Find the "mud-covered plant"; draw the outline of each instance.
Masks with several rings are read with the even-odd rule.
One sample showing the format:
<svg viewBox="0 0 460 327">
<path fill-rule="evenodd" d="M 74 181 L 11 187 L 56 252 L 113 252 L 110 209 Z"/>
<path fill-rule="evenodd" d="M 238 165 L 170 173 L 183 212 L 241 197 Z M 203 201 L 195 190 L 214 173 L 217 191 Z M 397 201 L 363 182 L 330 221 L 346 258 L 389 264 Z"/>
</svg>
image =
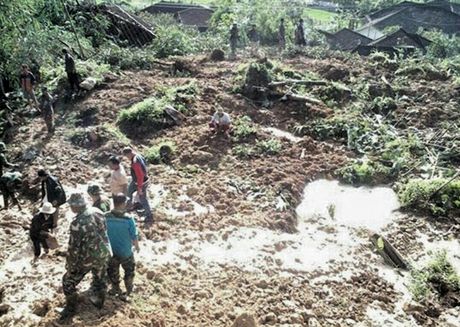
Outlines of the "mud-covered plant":
<svg viewBox="0 0 460 327">
<path fill-rule="evenodd" d="M 449 181 L 448 179 L 433 179 L 429 180 L 415 179 L 399 186 L 399 190 L 398 195 L 402 205 L 407 208 L 415 210 L 428 211 L 435 216 L 454 216 L 460 212 L 460 180 Z"/>
<path fill-rule="evenodd" d="M 140 135 L 150 133 L 155 130 L 165 127 L 165 122 L 163 110 L 164 106 L 160 101 L 154 98 L 148 98 L 138 103 L 127 109 L 122 110 L 119 114 L 118 119 L 118 123 L 121 129 L 126 133 Z"/>
<path fill-rule="evenodd" d="M 354 160 L 346 166 L 336 171 L 336 173 L 342 181 L 348 184 L 357 185 L 373 185 L 388 181 L 392 177 L 391 172 L 389 168 L 377 162 L 366 159 L 360 159 L 358 160 Z"/>
<path fill-rule="evenodd" d="M 253 147 L 247 145 L 242 144 L 235 146 L 233 149 L 233 153 L 240 158 L 246 159 L 244 158 L 250 158 L 255 152 L 253 148 Z"/>
<path fill-rule="evenodd" d="M 250 117 L 246 116 L 245 116 L 238 118 L 234 123 L 233 135 L 238 141 L 242 141 L 246 140 L 251 136 L 256 135 L 257 131 L 257 129 L 253 123 Z"/>
<path fill-rule="evenodd" d="M 276 139 L 268 139 L 270 140 L 258 141 L 256 144 L 257 149 L 260 154 L 276 155 L 276 154 L 280 153 L 281 149 L 282 149 L 282 145 L 280 141 Z"/>
<path fill-rule="evenodd" d="M 167 105 L 170 105 L 185 114 L 189 109 L 191 104 L 195 101 L 196 97 L 199 93 L 199 88 L 197 84 L 193 81 L 186 84 L 180 86 L 172 87 L 165 87 L 160 90 L 158 95 L 161 97 L 161 101 Z"/>
<path fill-rule="evenodd" d="M 166 140 L 155 145 L 151 147 L 145 151 L 145 157 L 147 161 L 154 164 L 158 164 L 163 162 L 167 163 L 171 160 L 171 156 L 173 155 L 176 150 L 176 144 L 172 141 Z"/>
<path fill-rule="evenodd" d="M 460 291 L 460 276 L 448 259 L 446 251 L 441 251 L 436 253 L 426 267 L 419 269 L 413 269 L 411 272 L 411 282 L 409 288 L 413 296 L 416 301 L 422 301 L 427 298 L 431 294 L 435 294 L 439 296 L 443 296 L 449 292 L 455 293 Z"/>
</svg>

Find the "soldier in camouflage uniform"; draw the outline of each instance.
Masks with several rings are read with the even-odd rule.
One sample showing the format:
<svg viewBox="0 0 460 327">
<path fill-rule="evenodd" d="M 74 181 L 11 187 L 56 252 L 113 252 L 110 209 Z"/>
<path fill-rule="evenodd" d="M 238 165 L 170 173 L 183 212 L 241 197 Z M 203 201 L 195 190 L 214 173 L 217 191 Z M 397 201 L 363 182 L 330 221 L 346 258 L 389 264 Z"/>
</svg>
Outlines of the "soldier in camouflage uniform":
<svg viewBox="0 0 460 327">
<path fill-rule="evenodd" d="M 22 174 L 18 172 L 7 172 L 0 176 L 0 191 L 3 195 L 4 208 L 6 211 L 9 207 L 9 199 L 11 198 L 12 202 L 18 206 L 19 210 L 22 210 L 20 204 L 15 195 L 15 192 L 21 188 L 22 184 Z"/>
<path fill-rule="evenodd" d="M 93 207 L 100 209 L 103 213 L 110 211 L 111 206 L 110 199 L 104 195 L 103 194 L 101 186 L 98 184 L 91 184 L 90 186 L 89 184 L 87 191 L 90 196 L 92 199 L 93 203 Z"/>
<path fill-rule="evenodd" d="M 102 308 L 104 303 L 107 286 L 106 284 L 107 276 L 107 266 L 112 253 L 108 239 L 105 220 L 102 213 L 99 209 L 88 206 L 84 198 L 84 194 L 78 193 L 72 194 L 68 202 L 73 213 L 78 214 L 70 225 L 70 233 L 68 253 L 66 259 L 66 272 L 63 278 L 63 289 L 66 299 L 66 305 L 64 309 L 61 313 L 60 321 L 65 322 L 75 314 L 78 297 L 76 287 L 80 283 L 87 273 L 91 272 L 93 276 L 92 289 L 94 292 L 90 297 L 90 301 L 98 308 Z"/>
<path fill-rule="evenodd" d="M 3 168 L 7 168 L 18 167 L 15 165 L 10 163 L 6 158 L 5 154 L 6 150 L 6 146 L 5 143 L 1 142 L 0 143 L 0 176 L 2 176 L 4 172 L 3 169 Z"/>
</svg>

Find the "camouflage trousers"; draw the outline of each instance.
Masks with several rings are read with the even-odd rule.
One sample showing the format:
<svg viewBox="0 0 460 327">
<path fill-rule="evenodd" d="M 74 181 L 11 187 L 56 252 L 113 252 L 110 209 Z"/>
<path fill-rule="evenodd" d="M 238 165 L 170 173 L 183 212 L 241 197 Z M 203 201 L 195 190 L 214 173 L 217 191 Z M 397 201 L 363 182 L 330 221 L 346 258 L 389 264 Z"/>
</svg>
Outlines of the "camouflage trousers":
<svg viewBox="0 0 460 327">
<path fill-rule="evenodd" d="M 107 265 L 102 265 L 99 267 L 85 268 L 66 272 L 63 277 L 63 291 L 66 297 L 76 294 L 77 291 L 76 288 L 83 279 L 87 273 L 92 272 L 92 278 L 91 288 L 95 294 L 99 296 L 104 297 L 107 289 Z"/>
<path fill-rule="evenodd" d="M 114 255 L 109 262 L 108 270 L 108 274 L 110 281 L 113 286 L 118 287 L 120 282 L 120 264 L 123 268 L 124 272 L 124 281 L 127 293 L 130 294 L 133 288 L 133 283 L 135 272 L 135 264 L 134 255 L 126 258 L 122 258 Z"/>
</svg>

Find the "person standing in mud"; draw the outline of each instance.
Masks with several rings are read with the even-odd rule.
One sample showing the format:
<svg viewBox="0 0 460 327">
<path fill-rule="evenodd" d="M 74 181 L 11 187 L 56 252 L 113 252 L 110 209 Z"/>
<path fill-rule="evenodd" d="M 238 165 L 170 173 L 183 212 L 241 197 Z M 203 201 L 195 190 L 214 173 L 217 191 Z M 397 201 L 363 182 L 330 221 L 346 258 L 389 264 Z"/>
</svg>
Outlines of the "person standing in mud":
<svg viewBox="0 0 460 327">
<path fill-rule="evenodd" d="M 40 168 L 37 173 L 38 176 L 41 182 L 42 204 L 46 202 L 51 203 L 56 210 L 53 215 L 54 227 L 52 227 L 56 229 L 59 215 L 59 210 L 60 206 L 66 202 L 66 195 L 64 190 L 58 178 L 53 176 L 49 174 L 49 172 L 42 168 Z"/>
<path fill-rule="evenodd" d="M 47 87 L 43 87 L 42 90 L 42 94 L 40 98 L 40 109 L 45 122 L 47 128 L 48 134 L 53 134 L 55 129 L 54 120 L 53 98 L 49 93 Z"/>
<path fill-rule="evenodd" d="M 76 313 L 78 296 L 76 288 L 86 275 L 91 272 L 92 278 L 90 301 L 100 310 L 104 305 L 107 287 L 107 269 L 109 260 L 111 256 L 111 250 L 107 234 L 106 224 L 103 213 L 99 209 L 88 206 L 82 193 L 74 193 L 70 197 L 68 202 L 72 211 L 76 216 L 70 225 L 70 233 L 68 249 L 66 260 L 66 272 L 63 277 L 63 291 L 66 299 L 66 303 L 59 319 L 60 322 L 65 322 L 71 318 Z"/>
<path fill-rule="evenodd" d="M 122 193 L 126 195 L 128 194 L 128 179 L 124 168 L 119 158 L 113 155 L 109 160 L 109 165 L 112 170 L 110 180 L 110 184 L 111 192 L 113 196 L 117 194 Z"/>
<path fill-rule="evenodd" d="M 239 32 L 238 27 L 236 23 L 235 22 L 232 26 L 232 27 L 230 30 L 230 37 L 229 37 L 231 53 L 232 58 L 235 58 L 236 56 L 236 51 L 239 39 Z"/>
<path fill-rule="evenodd" d="M 91 184 L 90 186 L 89 184 L 87 191 L 88 193 L 92 199 L 93 203 L 93 207 L 97 208 L 103 212 L 105 213 L 106 212 L 110 211 L 111 206 L 110 201 L 110 199 L 103 194 L 102 189 L 99 184 Z"/>
<path fill-rule="evenodd" d="M 22 174 L 18 172 L 8 172 L 1 175 L 0 180 L 0 192 L 2 193 L 3 197 L 4 206 L 2 210 L 9 210 L 9 199 L 11 198 L 14 204 L 18 206 L 19 210 L 22 210 L 20 204 L 15 195 L 15 192 L 21 188 L 22 182 Z"/>
<path fill-rule="evenodd" d="M 71 92 L 75 91 L 79 92 L 81 89 L 79 83 L 79 78 L 78 74 L 76 70 L 76 66 L 74 58 L 71 56 L 67 49 L 63 49 L 62 51 L 64 55 L 65 65 L 65 69 L 67 76 Z"/>
<path fill-rule="evenodd" d="M 43 204 L 43 205 L 38 214 L 34 215 L 31 224 L 29 234 L 33 244 L 34 250 L 34 262 L 40 257 L 42 246 L 46 254 L 48 254 L 49 250 L 46 240 L 50 232 L 53 228 L 53 215 L 56 209 L 52 205 L 52 204 L 47 202 Z"/>
<path fill-rule="evenodd" d="M 295 45 L 302 47 L 307 45 L 305 36 L 304 23 L 303 19 L 301 18 L 298 23 L 297 27 L 295 31 Z"/>
<path fill-rule="evenodd" d="M 285 27 L 284 22 L 284 18 L 281 18 L 278 30 L 278 42 L 280 51 L 283 51 L 285 48 L 286 44 Z"/>
<path fill-rule="evenodd" d="M 251 28 L 248 33 L 248 37 L 251 43 L 252 43 L 252 47 L 257 47 L 260 41 L 260 38 L 255 24 L 251 24 Z"/>
<path fill-rule="evenodd" d="M 138 241 L 138 236 L 134 219 L 126 214 L 127 202 L 127 197 L 122 193 L 114 195 L 113 199 L 114 209 L 105 215 L 107 226 L 107 231 L 111 247 L 112 247 L 113 255 L 109 263 L 108 274 L 112 287 L 108 294 L 117 295 L 123 300 L 127 301 L 133 290 L 133 284 L 135 272 L 135 264 L 134 255 L 132 250 L 133 245 L 138 253 L 140 249 Z M 120 264 L 123 268 L 124 272 L 124 282 L 127 293 L 122 293 L 120 286 Z"/>
<path fill-rule="evenodd" d="M 15 165 L 9 162 L 8 161 L 5 155 L 6 150 L 6 146 L 4 142 L 0 142 L 0 176 L 2 176 L 4 172 L 4 168 L 17 168 L 17 165 Z"/>
<path fill-rule="evenodd" d="M 143 208 L 145 217 L 144 223 L 149 227 L 153 222 L 153 216 L 147 196 L 149 181 L 147 167 L 144 157 L 137 153 L 132 149 L 128 147 L 123 150 L 123 155 L 129 159 L 131 163 L 131 173 L 132 179 L 129 185 L 128 190 L 128 207 L 132 206 L 133 199 L 133 195 L 136 191 L 139 198 L 139 201 Z"/>
<path fill-rule="evenodd" d="M 28 65 L 24 64 L 21 67 L 20 79 L 20 83 L 22 91 L 24 97 L 28 102 L 28 103 L 31 108 L 35 107 L 37 109 L 39 108 L 39 104 L 35 95 L 34 89 L 36 82 L 35 76 L 33 74 L 30 70 Z"/>
</svg>

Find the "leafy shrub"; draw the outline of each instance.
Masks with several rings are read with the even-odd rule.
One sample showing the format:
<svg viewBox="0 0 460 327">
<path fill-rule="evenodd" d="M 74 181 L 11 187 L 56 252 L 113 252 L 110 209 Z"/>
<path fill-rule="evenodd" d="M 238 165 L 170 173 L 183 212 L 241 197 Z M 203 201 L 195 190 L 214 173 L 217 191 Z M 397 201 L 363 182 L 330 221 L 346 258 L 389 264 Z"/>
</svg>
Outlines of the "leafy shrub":
<svg viewBox="0 0 460 327">
<path fill-rule="evenodd" d="M 165 153 L 169 156 L 173 154 L 176 150 L 176 144 L 172 141 L 163 141 L 149 148 L 144 154 L 147 161 L 154 164 L 158 164 L 165 160 L 167 160 L 170 158 L 164 158 Z"/>
<path fill-rule="evenodd" d="M 391 174 L 390 169 L 377 162 L 366 160 L 355 160 L 346 166 L 336 171 L 342 181 L 349 184 L 356 185 L 373 185 L 382 183 L 386 181 L 390 178 Z"/>
<path fill-rule="evenodd" d="M 233 135 L 234 135 L 236 139 L 240 141 L 248 139 L 251 136 L 256 134 L 257 133 L 257 129 L 256 128 L 253 124 L 251 118 L 247 116 L 245 116 L 238 118 L 234 123 Z"/>
<path fill-rule="evenodd" d="M 411 271 L 411 282 L 409 288 L 413 295 L 416 301 L 422 301 L 428 298 L 431 293 L 434 293 L 438 295 L 442 295 L 449 291 L 456 292 L 460 292 L 460 277 L 452 265 L 448 260 L 446 251 L 442 251 L 435 254 L 431 262 L 429 262 L 427 266 L 421 269 L 415 269 Z"/>
<path fill-rule="evenodd" d="M 281 150 L 282 149 L 282 145 L 280 141 L 276 139 L 268 139 L 270 140 L 260 141 L 256 142 L 256 147 L 259 153 L 262 154 L 274 155 L 278 154 Z"/>
<path fill-rule="evenodd" d="M 238 145 L 233 148 L 233 153 L 237 156 L 241 158 L 248 158 L 254 155 L 254 150 L 251 146 L 245 145 Z"/>
<path fill-rule="evenodd" d="M 130 134 L 142 135 L 150 133 L 154 130 L 163 128 L 167 126 L 164 116 L 164 103 L 155 98 L 149 98 L 138 103 L 127 109 L 122 110 L 119 114 L 118 119 L 118 123 L 120 127 L 125 133 Z"/>
<path fill-rule="evenodd" d="M 435 216 L 445 215 L 446 216 L 453 216 L 460 211 L 460 181 L 452 181 L 447 184 L 448 180 L 444 179 L 434 179 L 430 180 L 414 179 L 405 184 L 399 186 L 399 190 L 398 195 L 403 206 L 416 210 L 429 211 Z"/>
<path fill-rule="evenodd" d="M 123 70 L 132 69 L 150 69 L 153 67 L 153 63 L 155 59 L 154 53 L 150 49 L 146 48 L 137 48 L 121 47 L 114 43 L 110 42 L 106 42 L 104 45 L 99 48 L 97 56 L 98 60 L 102 62 L 118 68 Z"/>
<path fill-rule="evenodd" d="M 184 113 L 189 110 L 188 106 L 193 103 L 196 97 L 199 93 L 199 88 L 196 83 L 193 81 L 187 84 L 175 87 L 165 87 L 160 89 L 158 95 L 162 97 L 164 102 L 165 101 L 172 105 L 175 109 Z"/>
</svg>

